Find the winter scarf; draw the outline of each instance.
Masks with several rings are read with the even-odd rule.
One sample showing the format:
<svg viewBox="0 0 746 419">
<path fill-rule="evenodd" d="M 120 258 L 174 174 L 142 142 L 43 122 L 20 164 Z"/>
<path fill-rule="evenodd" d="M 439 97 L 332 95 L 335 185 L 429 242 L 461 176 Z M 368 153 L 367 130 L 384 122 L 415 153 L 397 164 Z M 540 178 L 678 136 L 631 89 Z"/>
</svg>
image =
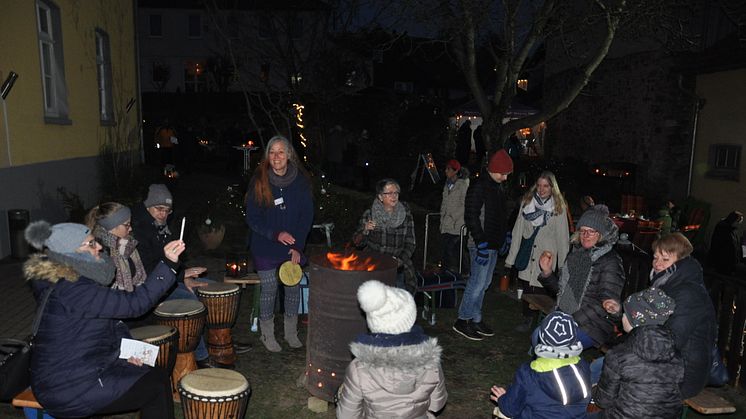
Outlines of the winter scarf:
<svg viewBox="0 0 746 419">
<path fill-rule="evenodd" d="M 147 276 L 145 272 L 144 266 L 136 249 L 137 241 L 131 237 L 121 240 L 116 236 L 107 231 L 101 225 L 96 225 L 93 230 L 93 234 L 109 252 L 112 260 L 116 268 L 115 279 L 112 288 L 130 292 L 134 291 L 135 287 L 143 283 Z M 135 269 L 134 276 L 130 269 L 129 258 L 133 262 Z M 126 241 L 123 250 L 120 245 L 123 241 Z"/>
<path fill-rule="evenodd" d="M 96 260 L 90 253 L 78 253 L 64 254 L 55 252 L 47 249 L 46 253 L 49 259 L 58 263 L 69 266 L 82 276 L 90 279 L 102 285 L 107 286 L 111 285 L 114 274 L 116 269 L 110 257 L 105 254 L 100 254 L 100 259 Z"/>
<path fill-rule="evenodd" d="M 521 215 L 535 227 L 539 227 L 545 225 L 548 219 L 553 213 L 555 204 L 552 195 L 543 200 L 536 192 L 533 197 L 523 208 Z"/>
<path fill-rule="evenodd" d="M 390 213 L 384 209 L 383 203 L 376 199 L 375 199 L 372 205 L 371 210 L 372 219 L 376 222 L 376 229 L 380 229 L 384 230 L 390 228 L 397 228 L 403 223 L 406 217 L 406 210 L 404 206 L 401 202 L 398 202 L 394 208 L 393 212 Z"/>
<path fill-rule="evenodd" d="M 281 188 L 285 188 L 289 186 L 296 178 L 298 174 L 298 169 L 292 161 L 287 161 L 287 170 L 285 175 L 281 176 L 277 175 L 272 169 L 268 170 L 269 182 L 276 187 Z"/>
<path fill-rule="evenodd" d="M 666 269 L 660 272 L 656 273 L 654 269 L 651 269 L 650 276 L 650 281 L 653 287 L 659 288 L 661 286 L 666 284 L 671 277 L 676 272 L 677 268 L 678 261 Z"/>
<path fill-rule="evenodd" d="M 616 242 L 618 235 L 618 231 L 614 229 L 608 238 L 604 238 L 595 246 L 590 249 L 585 249 L 581 246 L 576 244 L 574 249 L 567 255 L 565 269 L 561 269 L 559 281 L 559 292 L 557 298 L 557 307 L 562 311 L 568 314 L 573 314 L 579 309 L 586 289 L 591 279 L 591 270 L 593 263 L 605 254 L 612 250 L 613 246 Z"/>
</svg>

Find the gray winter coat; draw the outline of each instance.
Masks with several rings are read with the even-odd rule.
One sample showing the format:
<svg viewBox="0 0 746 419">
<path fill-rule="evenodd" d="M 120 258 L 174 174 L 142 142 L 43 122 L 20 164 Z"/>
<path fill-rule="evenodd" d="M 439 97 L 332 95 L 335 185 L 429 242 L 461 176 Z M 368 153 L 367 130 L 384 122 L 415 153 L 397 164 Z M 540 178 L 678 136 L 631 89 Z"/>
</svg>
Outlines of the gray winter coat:
<svg viewBox="0 0 746 419">
<path fill-rule="evenodd" d="M 554 214 L 547 219 L 547 224 L 540 228 L 535 238 L 530 260 L 526 269 L 518 272 L 518 277 L 529 282 L 531 286 L 538 287 L 542 286 L 537 278 L 541 271 L 538 261 L 543 251 L 547 250 L 553 253 L 554 269 L 563 266 L 570 247 L 570 239 L 567 212 L 560 214 Z M 515 262 L 522 240 L 530 238 L 534 230 L 533 224 L 522 216 L 524 206 L 521 206 L 513 229 L 511 246 L 505 262 L 506 267 L 512 267 Z"/>
<path fill-rule="evenodd" d="M 465 199 L 470 181 L 468 177 L 464 178 L 458 178 L 450 190 L 446 184 L 443 189 L 441 206 L 440 211 L 441 215 L 440 222 L 440 232 L 445 234 L 460 235 L 461 228 L 464 224 Z"/>
<path fill-rule="evenodd" d="M 444 375 L 440 363 L 441 348 L 435 338 L 428 338 L 420 344 L 385 347 L 355 342 L 350 345 L 351 351 L 356 358 L 350 363 L 346 371 L 345 381 L 339 391 L 336 413 L 338 418 L 343 419 L 405 418 L 409 419 L 434 418 L 433 412 L 440 411 L 445 405 L 447 398 Z"/>
</svg>

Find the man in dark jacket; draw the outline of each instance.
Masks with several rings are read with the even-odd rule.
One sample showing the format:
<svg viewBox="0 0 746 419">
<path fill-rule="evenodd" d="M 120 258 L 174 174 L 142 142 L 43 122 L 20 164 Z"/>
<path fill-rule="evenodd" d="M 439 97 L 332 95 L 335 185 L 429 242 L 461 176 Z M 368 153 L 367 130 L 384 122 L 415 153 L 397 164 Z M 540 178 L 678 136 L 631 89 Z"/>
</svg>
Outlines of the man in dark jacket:
<svg viewBox="0 0 746 419">
<path fill-rule="evenodd" d="M 625 341 L 612 349 L 605 358 L 604 367 L 599 384 L 594 389 L 593 394 L 596 404 L 604 409 L 602 416 L 606 418 L 677 418 L 681 416 L 683 403 L 679 387 L 684 375 L 684 362 L 675 349 L 673 334 L 669 328 L 664 325 L 676 307 L 674 300 L 661 289 L 649 288 L 640 292 L 630 295 L 624 303 L 623 327 L 628 334 Z"/>
<path fill-rule="evenodd" d="M 707 261 L 708 266 L 715 269 L 720 273 L 727 275 L 732 274 L 738 264 L 742 259 L 741 244 L 737 232 L 737 227 L 743 220 L 743 214 L 738 211 L 733 211 L 726 217 L 718 222 L 714 229 L 708 254 Z"/>
<path fill-rule="evenodd" d="M 493 336 L 494 332 L 483 322 L 481 310 L 485 292 L 491 283 L 498 252 L 504 241 L 507 229 L 507 215 L 505 194 L 501 185 L 513 171 L 513 162 L 505 150 L 501 149 L 490 158 L 488 169 L 488 176 L 481 177 L 469 187 L 466 195 L 464 219 L 470 234 L 469 245 L 469 253 L 472 261 L 470 275 L 459 310 L 458 319 L 453 327 L 454 331 L 471 340 L 482 340 L 484 336 Z"/>
</svg>

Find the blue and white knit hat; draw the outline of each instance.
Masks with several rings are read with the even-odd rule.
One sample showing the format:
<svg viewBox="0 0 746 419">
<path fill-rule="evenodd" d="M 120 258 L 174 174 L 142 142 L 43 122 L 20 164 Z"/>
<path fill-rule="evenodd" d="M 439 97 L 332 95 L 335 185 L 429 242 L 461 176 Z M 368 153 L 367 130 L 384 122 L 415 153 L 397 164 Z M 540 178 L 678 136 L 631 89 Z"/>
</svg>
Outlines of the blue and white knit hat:
<svg viewBox="0 0 746 419">
<path fill-rule="evenodd" d="M 582 344 L 578 341 L 577 334 L 578 326 L 573 317 L 565 313 L 558 311 L 554 311 L 546 316 L 543 320 L 538 329 L 538 342 L 533 350 L 537 356 L 544 358 L 566 358 L 579 355 L 583 349 Z"/>
</svg>

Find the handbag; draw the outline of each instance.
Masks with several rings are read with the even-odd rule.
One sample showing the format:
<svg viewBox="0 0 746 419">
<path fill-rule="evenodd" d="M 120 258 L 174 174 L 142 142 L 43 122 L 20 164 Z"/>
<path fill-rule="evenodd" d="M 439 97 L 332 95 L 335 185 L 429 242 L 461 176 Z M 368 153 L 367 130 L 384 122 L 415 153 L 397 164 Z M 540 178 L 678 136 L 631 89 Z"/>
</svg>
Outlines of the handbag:
<svg viewBox="0 0 746 419">
<path fill-rule="evenodd" d="M 515 258 L 514 267 L 519 271 L 525 270 L 528 266 L 531 256 L 534 242 L 539 230 L 542 227 L 535 227 L 532 235 L 528 238 L 522 238 L 519 249 Z"/>
<path fill-rule="evenodd" d="M 32 334 L 24 340 L 8 338 L 0 338 L 0 402 L 9 402 L 14 397 L 25 389 L 30 386 L 30 370 L 31 352 L 33 345 L 33 341 L 38 330 L 44 308 L 52 291 L 55 286 L 50 286 L 45 292 L 42 302 L 38 308 L 32 328 Z"/>
<path fill-rule="evenodd" d="M 720 387 L 728 383 L 730 377 L 728 371 L 726 367 L 723 363 L 717 344 L 714 344 L 712 348 L 712 363 L 708 382 L 708 386 Z"/>
</svg>

